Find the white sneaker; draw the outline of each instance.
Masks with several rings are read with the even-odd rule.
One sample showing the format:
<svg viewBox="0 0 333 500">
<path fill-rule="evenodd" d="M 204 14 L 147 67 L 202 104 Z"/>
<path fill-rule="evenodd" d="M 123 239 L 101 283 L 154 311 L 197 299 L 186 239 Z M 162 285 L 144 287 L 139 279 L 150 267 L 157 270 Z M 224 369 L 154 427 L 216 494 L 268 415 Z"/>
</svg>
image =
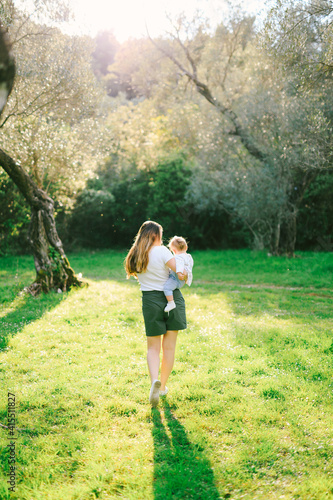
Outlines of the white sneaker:
<svg viewBox="0 0 333 500">
<path fill-rule="evenodd" d="M 153 381 L 150 391 L 149 400 L 149 401 L 153 407 L 156 407 L 159 401 L 159 389 L 161 385 L 161 382 L 157 379 Z"/>
<path fill-rule="evenodd" d="M 166 396 L 168 392 L 168 388 L 166 386 L 164 391 L 160 391 L 159 394 L 159 396 L 164 397 L 162 396 Z"/>
<path fill-rule="evenodd" d="M 174 301 L 169 301 L 164 310 L 164 312 L 168 312 L 174 309 L 175 307 L 176 309 L 176 305 Z"/>
</svg>

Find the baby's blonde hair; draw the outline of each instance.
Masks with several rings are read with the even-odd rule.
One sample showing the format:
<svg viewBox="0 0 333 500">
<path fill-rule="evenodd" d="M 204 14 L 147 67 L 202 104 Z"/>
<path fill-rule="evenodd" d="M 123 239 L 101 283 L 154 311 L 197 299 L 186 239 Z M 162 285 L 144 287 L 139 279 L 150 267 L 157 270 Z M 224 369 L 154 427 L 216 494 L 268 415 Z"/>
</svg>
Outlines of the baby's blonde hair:
<svg viewBox="0 0 333 500">
<path fill-rule="evenodd" d="M 175 248 L 180 251 L 187 251 L 188 246 L 186 241 L 183 237 L 175 236 L 172 238 L 171 238 L 168 244 L 168 246 L 170 249 Z"/>
</svg>

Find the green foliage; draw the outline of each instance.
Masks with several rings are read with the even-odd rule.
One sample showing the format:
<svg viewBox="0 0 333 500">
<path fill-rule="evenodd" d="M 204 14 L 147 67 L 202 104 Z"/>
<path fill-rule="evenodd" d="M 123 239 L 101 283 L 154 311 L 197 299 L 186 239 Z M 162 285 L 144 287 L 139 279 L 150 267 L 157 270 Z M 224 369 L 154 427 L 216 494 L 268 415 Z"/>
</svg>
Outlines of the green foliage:
<svg viewBox="0 0 333 500">
<path fill-rule="evenodd" d="M 333 241 L 330 241 L 333 233 L 333 171 L 321 171 L 318 175 L 315 180 L 305 193 L 302 205 L 301 205 L 298 218 L 298 246 L 303 249 L 312 248 L 323 251 L 333 251 Z"/>
<path fill-rule="evenodd" d="M 144 172 L 129 169 L 125 171 L 115 172 L 111 165 L 108 163 L 97 171 L 96 177 L 88 182 L 87 188 L 80 193 L 70 217 L 69 223 L 70 241 L 75 238 L 74 243 L 85 246 L 99 248 L 113 246 L 113 247 L 129 245 L 139 227 L 145 219 L 146 212 L 148 179 Z"/>
<path fill-rule="evenodd" d="M 30 219 L 30 212 L 26 203 L 22 195 L 12 181 L 5 172 L 0 171 L 0 254 L 7 254 L 11 252 L 21 252 L 26 250 L 27 244 L 27 236 Z"/>
<path fill-rule="evenodd" d="M 184 217 L 182 210 L 186 211 L 187 208 L 184 203 L 185 195 L 190 182 L 191 171 L 184 161 L 184 159 L 180 156 L 160 162 L 150 173 L 149 189 L 149 193 L 147 209 L 148 218 L 152 220 L 158 220 L 164 229 L 165 236 L 169 235 L 170 237 L 176 234 L 187 236 L 190 229 L 188 222 Z"/>
<path fill-rule="evenodd" d="M 113 195 L 109 192 L 104 190 L 86 189 L 77 197 L 76 204 L 71 216 L 70 225 L 70 233 L 75 242 L 88 247 L 102 247 L 110 243 L 109 239 L 111 235 L 110 228 L 112 224 L 113 218 L 115 200 Z"/>
<path fill-rule="evenodd" d="M 301 89 L 312 89 L 318 86 L 318 83 L 326 85 L 330 80 L 332 83 L 332 58 L 333 50 L 332 37 L 333 33 L 332 24 L 332 17 L 333 11 L 332 2 L 328 0 L 278 0 L 271 9 L 265 23 L 264 36 L 264 41 L 275 60 L 280 61 L 282 70 L 292 79 L 295 86 Z"/>
<path fill-rule="evenodd" d="M 187 187 L 189 183 L 190 170 L 183 157 L 179 156 L 162 161 L 150 171 L 141 171 L 133 167 L 127 167 L 115 172 L 115 164 L 109 163 L 99 169 L 97 178 L 90 180 L 85 190 L 79 195 L 71 217 L 71 233 L 81 245 L 102 247 L 109 246 L 128 246 L 131 242 L 141 224 L 147 219 L 158 220 L 163 226 L 166 234 L 170 236 L 181 230 L 188 232 L 189 226 L 181 212 Z"/>
<path fill-rule="evenodd" d="M 328 241 L 332 231 L 332 125 L 333 115 L 331 55 L 332 47 L 332 9 L 327 1 L 279 0 L 268 14 L 260 34 L 256 32 L 254 19 L 235 8 L 212 31 L 201 15 L 189 20 L 183 15 L 176 20 L 169 37 L 151 41 L 145 38 L 118 43 L 110 32 L 100 33 L 93 42 L 89 37 L 69 37 L 25 18 L 22 28 L 23 37 L 14 44 L 19 68 L 15 95 L 7 106 L 8 119 L 3 129 L 3 143 L 46 191 L 55 198 L 60 233 L 68 244 L 92 247 L 128 247 L 139 226 L 146 219 L 156 219 L 164 225 L 166 239 L 175 233 L 182 233 L 198 248 L 220 248 L 249 246 L 268 249 L 273 253 L 287 252 L 296 237 L 296 248 L 322 248 L 318 241 Z M 2 211 L 8 227 L 3 226 L 7 249 L 16 239 L 24 241 L 25 226 L 19 213 Z M 189 75 L 194 69 L 198 78 L 207 86 L 215 100 L 208 102 L 204 99 L 205 89 L 197 93 Z M 249 142 L 261 152 L 261 159 L 255 158 L 244 145 L 234 125 L 242 129 Z M 94 73 L 107 87 L 110 99 L 103 94 L 91 71 L 91 54 Z M 13 36 L 21 18 L 17 14 L 10 29 Z M 3 206 L 12 204 L 2 194 Z M 222 106 L 210 106 L 218 101 Z M 53 43 L 39 43 L 47 39 Z"/>
<path fill-rule="evenodd" d="M 238 220 L 230 221 L 229 215 L 220 211 L 213 214 L 206 207 L 198 212 L 188 197 L 193 171 L 191 164 L 182 154 L 163 159 L 148 171 L 129 166 L 121 168 L 117 167 L 117 158 L 112 159 L 98 170 L 96 177 L 87 183 L 87 188 L 80 193 L 73 210 L 67 220 L 68 228 L 63 237 L 69 244 L 96 248 L 115 247 L 129 247 L 141 224 L 147 219 L 156 220 L 163 225 L 165 241 L 176 234 L 181 235 L 189 240 L 192 248 L 229 247 L 245 245 L 247 234 Z"/>
</svg>

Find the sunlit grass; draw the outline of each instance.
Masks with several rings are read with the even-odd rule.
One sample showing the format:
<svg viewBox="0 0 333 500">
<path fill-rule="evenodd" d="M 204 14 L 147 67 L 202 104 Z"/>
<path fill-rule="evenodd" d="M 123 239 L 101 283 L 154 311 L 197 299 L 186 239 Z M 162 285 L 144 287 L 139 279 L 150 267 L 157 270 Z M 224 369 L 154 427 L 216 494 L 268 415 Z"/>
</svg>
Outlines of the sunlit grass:
<svg viewBox="0 0 333 500">
<path fill-rule="evenodd" d="M 146 348 L 140 294 L 136 283 L 125 280 L 122 265 L 124 252 L 79 253 L 71 256 L 71 264 L 90 282 L 88 288 L 63 294 L 52 293 L 38 299 L 16 295 L 19 289 L 30 282 L 34 275 L 31 258 L 0 259 L 0 291 L 5 288 L 0 313 L 2 343 L 1 364 L 1 422 L 6 423 L 7 389 L 15 393 L 17 401 L 17 493 L 8 497 L 5 476 L 0 486 L 0 498 L 16 498 L 21 500 L 156 499 L 219 499 L 320 499 L 333 498 L 333 469 L 332 376 L 333 342 L 331 313 L 333 296 L 327 270 L 333 259 L 329 254 L 304 254 L 296 260 L 293 279 L 281 272 L 286 261 L 245 251 L 233 252 L 206 252 L 195 253 L 195 280 L 192 287 L 184 289 L 189 325 L 187 331 L 180 333 L 175 366 L 169 382 L 168 400 L 152 412 L 148 403 L 149 381 L 146 364 Z M 1 466 L 7 472 L 7 430 L 2 428 Z M 265 285 L 295 287 L 300 289 L 269 288 Z M 240 285 L 257 283 L 261 287 L 249 288 Z M 18 265 L 23 276 L 14 278 Z M 309 270 L 316 262 L 313 278 Z M 275 264 L 270 269 L 266 259 Z"/>
</svg>

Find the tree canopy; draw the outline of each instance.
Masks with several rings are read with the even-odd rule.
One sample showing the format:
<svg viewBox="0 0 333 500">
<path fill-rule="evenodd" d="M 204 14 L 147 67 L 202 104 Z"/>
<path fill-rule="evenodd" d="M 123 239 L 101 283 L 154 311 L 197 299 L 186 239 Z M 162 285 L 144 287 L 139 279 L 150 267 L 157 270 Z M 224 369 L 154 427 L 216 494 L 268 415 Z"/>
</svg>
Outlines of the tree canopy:
<svg viewBox="0 0 333 500">
<path fill-rule="evenodd" d="M 178 229 L 198 247 L 225 247 L 250 246 L 278 254 L 294 255 L 295 248 L 318 248 L 318 242 L 328 238 L 333 228 L 332 193 L 332 10 L 330 2 L 303 0 L 295 2 L 280 0 L 269 12 L 259 31 L 254 18 L 235 9 L 213 29 L 201 15 L 189 20 L 183 15 L 171 22 L 169 33 L 153 39 L 149 37 L 118 43 L 111 31 L 100 33 L 94 38 L 69 36 L 39 18 L 26 18 L 22 27 L 22 14 L 7 8 L 7 28 L 17 67 L 16 82 L 1 121 L 2 145 L 24 168 L 39 188 L 54 198 L 59 229 L 66 244 L 74 246 L 128 246 L 139 225 L 147 218 L 158 218 L 165 227 L 165 234 L 171 236 Z M 0 200 L 2 208 L 3 248 L 9 248 L 27 230 L 28 215 L 16 195 L 12 201 L 4 195 Z M 8 186 L 8 179 L 2 174 L 0 184 Z M 13 214 L 7 227 L 9 205 Z M 50 13 L 52 4 L 46 1 Z"/>
</svg>

